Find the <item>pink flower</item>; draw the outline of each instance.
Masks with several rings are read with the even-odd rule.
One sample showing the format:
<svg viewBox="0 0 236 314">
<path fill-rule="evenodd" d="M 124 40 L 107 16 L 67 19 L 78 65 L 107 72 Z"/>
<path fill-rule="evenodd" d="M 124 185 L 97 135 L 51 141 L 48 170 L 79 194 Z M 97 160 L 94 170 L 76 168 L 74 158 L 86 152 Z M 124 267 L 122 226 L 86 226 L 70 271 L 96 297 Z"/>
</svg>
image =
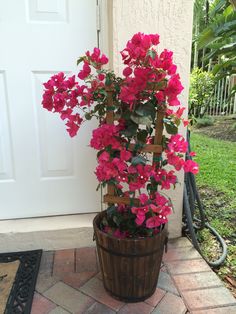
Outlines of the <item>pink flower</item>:
<svg viewBox="0 0 236 314">
<path fill-rule="evenodd" d="M 130 76 L 132 73 L 132 69 L 130 67 L 126 67 L 123 71 L 123 75 L 126 77 Z"/>
<path fill-rule="evenodd" d="M 181 118 L 185 109 L 187 108 L 183 107 L 181 108 L 177 108 L 179 109 L 175 112 L 175 116 L 179 118 Z"/>
<path fill-rule="evenodd" d="M 76 115 L 71 115 L 69 118 L 69 120 L 66 124 L 67 128 L 68 126 L 67 130 L 70 136 L 73 137 L 76 135 L 79 129 L 80 125 L 82 122 L 83 121 L 79 114 L 74 114 Z"/>
<path fill-rule="evenodd" d="M 105 147 L 110 146 L 113 148 L 111 149 L 120 149 L 121 147 L 121 145 L 117 138 L 118 134 L 118 132 L 115 125 L 103 124 L 98 128 L 92 131 L 92 138 L 90 142 L 91 147 L 92 147 L 98 150 L 104 149 Z"/>
<path fill-rule="evenodd" d="M 91 60 L 94 62 L 98 62 L 98 58 L 99 58 L 101 52 L 99 48 L 95 47 L 92 54 L 91 55 Z M 90 55 L 90 54 L 88 51 L 87 53 Z"/>
<path fill-rule="evenodd" d="M 170 106 L 179 106 L 180 105 L 180 101 L 176 98 L 170 98 L 168 99 L 169 105 Z"/>
<path fill-rule="evenodd" d="M 169 66 L 168 70 L 168 74 L 171 75 L 175 74 L 177 69 L 177 66 L 173 64 Z"/>
<path fill-rule="evenodd" d="M 121 204 L 119 204 L 117 208 L 117 211 L 120 213 L 125 213 L 129 210 L 128 209 L 127 205 Z"/>
<path fill-rule="evenodd" d="M 170 189 L 171 185 L 175 185 L 177 181 L 177 177 L 174 175 L 174 171 L 173 170 L 168 172 L 166 170 L 162 169 L 158 169 L 157 172 L 153 173 L 155 174 L 153 175 L 157 183 L 161 184 L 161 189 Z"/>
<path fill-rule="evenodd" d="M 137 214 L 135 221 L 136 224 L 138 225 L 142 225 L 146 217 L 145 218 L 145 214 Z"/>
<path fill-rule="evenodd" d="M 112 235 L 117 238 L 121 238 L 119 239 L 126 238 L 128 236 L 128 232 L 127 231 L 123 232 L 118 229 L 116 229 L 113 233 Z"/>
<path fill-rule="evenodd" d="M 88 61 L 90 64 L 92 60 L 93 64 L 93 65 L 96 69 L 100 69 L 101 67 L 101 65 L 107 64 L 109 60 L 108 61 L 107 55 L 106 57 L 103 53 L 100 57 L 101 52 L 99 48 L 94 48 L 92 55 L 88 50 L 86 53 L 87 58 L 88 56 Z"/>
<path fill-rule="evenodd" d="M 69 119 L 70 119 L 72 113 L 72 109 L 68 108 L 65 110 L 61 111 L 61 115 L 60 116 L 62 120 Z"/>
<path fill-rule="evenodd" d="M 165 99 L 164 93 L 161 91 L 160 91 L 156 93 L 155 96 L 158 102 L 163 102 Z"/>
<path fill-rule="evenodd" d="M 112 228 L 109 226 L 104 226 L 104 229 L 103 230 L 105 233 L 112 234 L 113 232 Z"/>
<path fill-rule="evenodd" d="M 116 167 L 121 174 L 124 170 L 128 169 L 127 168 L 127 164 L 123 161 L 118 158 L 114 158 L 112 161 L 112 162 Z"/>
<path fill-rule="evenodd" d="M 185 162 L 184 161 L 181 157 L 177 156 L 174 152 L 168 152 L 167 154 L 167 158 L 168 164 L 169 164 L 175 167 L 176 170 L 178 171 L 182 169 Z"/>
<path fill-rule="evenodd" d="M 142 193 L 141 195 L 140 193 L 139 199 L 142 205 L 144 205 L 148 202 L 149 198 L 146 194 Z"/>
<path fill-rule="evenodd" d="M 120 155 L 120 159 L 123 161 L 127 161 L 131 159 L 132 155 L 130 151 L 125 150 L 121 150 Z"/>
<path fill-rule="evenodd" d="M 165 90 L 165 92 L 168 97 L 169 105 L 174 106 L 176 106 L 180 104 L 177 98 L 177 95 L 179 95 L 183 89 L 183 87 L 180 81 L 180 79 L 179 74 L 175 74 L 173 75 L 172 75 L 168 82 L 168 84 Z"/>
<path fill-rule="evenodd" d="M 130 64 L 128 65 L 134 64 L 138 64 L 143 61 L 144 61 L 147 55 L 148 51 L 151 47 L 153 45 L 157 45 L 159 42 L 159 35 L 157 34 L 149 34 L 151 35 L 144 34 L 139 32 L 133 36 L 131 40 L 128 41 L 126 47 L 121 53 L 124 64 Z"/>
<path fill-rule="evenodd" d="M 137 171 L 136 167 L 135 167 L 131 165 L 130 165 L 127 170 L 128 170 L 129 175 L 130 174 L 134 174 L 138 172 Z"/>
<path fill-rule="evenodd" d="M 100 59 L 99 57 L 99 63 L 101 63 L 103 65 L 107 64 L 109 60 L 110 59 L 106 58 L 108 57 L 103 54 L 101 57 Z"/>
<path fill-rule="evenodd" d="M 195 161 L 191 160 L 186 160 L 184 164 L 184 171 L 187 172 L 192 172 L 193 174 L 197 174 L 199 171 L 199 167 L 197 163 Z"/>
<path fill-rule="evenodd" d="M 193 151 L 188 154 L 193 157 L 196 156 L 196 152 Z"/>
<path fill-rule="evenodd" d="M 146 222 L 146 227 L 150 229 L 153 228 L 157 227 L 161 225 L 161 222 L 158 216 L 154 216 L 152 217 L 147 219 Z"/>
<path fill-rule="evenodd" d="M 159 43 L 159 35 L 157 34 L 150 34 L 151 41 L 153 45 L 158 45 Z"/>
<path fill-rule="evenodd" d="M 144 207 L 133 207 L 131 210 L 132 213 L 136 215 L 136 217 L 135 221 L 137 225 L 142 225 L 144 221 L 146 218 L 146 214 L 149 210 L 147 206 L 142 206 Z"/>
<path fill-rule="evenodd" d="M 183 120 L 184 127 L 187 127 L 185 126 L 189 125 L 189 121 L 187 120 Z"/>
<path fill-rule="evenodd" d="M 101 82 L 102 81 L 105 79 L 105 75 L 102 73 L 101 72 L 98 76 L 98 78 Z"/>
<path fill-rule="evenodd" d="M 105 151 L 101 154 L 100 154 L 98 158 L 99 162 L 104 162 L 105 161 L 106 162 L 110 160 L 110 156 L 108 152 Z"/>
<path fill-rule="evenodd" d="M 121 100 L 126 103 L 132 105 L 137 98 L 136 96 L 137 92 L 133 87 L 123 86 L 122 85 L 121 90 L 119 96 L 120 100 Z"/>
<path fill-rule="evenodd" d="M 184 153 L 187 151 L 188 145 L 187 140 L 186 142 L 183 136 L 179 134 L 175 134 L 177 135 L 172 135 L 169 140 L 168 147 L 169 151 L 175 152 L 179 152 Z"/>
<path fill-rule="evenodd" d="M 43 108 L 47 109 L 48 111 L 52 111 L 54 107 L 53 98 L 53 94 L 54 94 L 53 90 L 52 92 L 48 90 L 45 90 L 43 94 L 43 98 L 42 102 Z"/>
<path fill-rule="evenodd" d="M 141 182 L 138 180 L 139 181 L 134 181 L 129 183 L 129 190 L 133 192 L 134 191 L 138 190 L 144 187 L 145 183 Z"/>
<path fill-rule="evenodd" d="M 78 77 L 82 80 L 83 80 L 91 73 L 91 69 L 88 63 L 86 62 L 84 62 L 83 69 L 79 72 Z"/>
<path fill-rule="evenodd" d="M 106 181 L 108 181 L 112 179 L 117 177 L 118 175 L 118 171 L 114 164 L 111 162 L 99 162 L 99 164 L 96 169 L 95 173 L 99 182 Z"/>
<path fill-rule="evenodd" d="M 167 172 L 165 177 L 161 182 L 161 189 L 170 189 L 171 185 L 175 185 L 177 181 L 177 178 L 175 174 L 174 176 L 174 171 L 170 171 L 168 172 Z"/>
<path fill-rule="evenodd" d="M 155 200 L 158 205 L 163 206 L 167 204 L 169 204 L 169 200 L 164 196 L 157 192 L 155 194 Z"/>
</svg>

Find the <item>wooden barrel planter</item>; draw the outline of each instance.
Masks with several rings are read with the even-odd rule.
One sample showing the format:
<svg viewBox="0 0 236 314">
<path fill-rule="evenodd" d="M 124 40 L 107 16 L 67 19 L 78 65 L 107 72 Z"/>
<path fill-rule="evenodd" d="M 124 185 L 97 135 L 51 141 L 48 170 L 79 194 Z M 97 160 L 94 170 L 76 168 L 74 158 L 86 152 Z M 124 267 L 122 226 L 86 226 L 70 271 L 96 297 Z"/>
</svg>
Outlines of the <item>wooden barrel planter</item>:
<svg viewBox="0 0 236 314">
<path fill-rule="evenodd" d="M 136 239 L 119 239 L 103 232 L 99 228 L 100 223 L 106 212 L 100 212 L 94 219 L 93 223 L 97 249 L 104 286 L 108 293 L 117 298 L 124 301 L 133 302 L 142 301 L 150 297 L 155 291 L 158 279 L 165 244 L 167 240 L 167 227 L 165 226 L 161 232 L 153 237 Z"/>
</svg>

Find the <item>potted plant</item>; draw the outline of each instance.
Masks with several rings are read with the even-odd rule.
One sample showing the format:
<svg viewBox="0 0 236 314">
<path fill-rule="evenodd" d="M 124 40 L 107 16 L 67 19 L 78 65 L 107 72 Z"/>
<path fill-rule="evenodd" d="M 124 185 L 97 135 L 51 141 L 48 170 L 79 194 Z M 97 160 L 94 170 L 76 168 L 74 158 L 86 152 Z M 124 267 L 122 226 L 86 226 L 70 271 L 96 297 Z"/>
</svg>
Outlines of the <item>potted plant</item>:
<svg viewBox="0 0 236 314">
<path fill-rule="evenodd" d="M 66 121 L 67 130 L 72 138 L 76 135 L 82 123 L 94 117 L 98 119 L 100 125 L 93 131 L 90 146 L 98 151 L 97 155 L 98 165 L 95 171 L 99 183 L 98 187 L 107 187 L 107 193 L 103 198 L 108 205 L 107 209 L 96 216 L 93 223 L 96 242 L 104 286 L 112 295 L 126 301 L 140 301 L 149 297 L 155 290 L 158 278 L 164 246 L 167 236 L 167 222 L 172 210 L 171 200 L 163 193 L 177 184 L 176 171 L 182 170 L 197 173 L 198 167 L 194 161 L 190 160 L 185 161 L 184 156 L 187 149 L 187 142 L 178 132 L 178 127 L 182 123 L 186 126 L 188 122 L 181 118 L 184 110 L 177 98 L 183 88 L 172 60 L 173 53 L 165 49 L 160 55 L 155 48 L 159 43 L 159 34 L 136 33 L 127 43 L 126 47 L 121 53 L 124 65 L 123 76 L 119 77 L 114 72 L 103 68 L 108 62 L 108 58 L 97 48 L 78 59 L 77 64 L 82 63 L 82 68 L 78 74 L 79 81 L 74 75 L 66 78 L 64 73 L 55 74 L 44 84 L 43 107 L 50 111 L 59 113 L 62 120 Z"/>
</svg>

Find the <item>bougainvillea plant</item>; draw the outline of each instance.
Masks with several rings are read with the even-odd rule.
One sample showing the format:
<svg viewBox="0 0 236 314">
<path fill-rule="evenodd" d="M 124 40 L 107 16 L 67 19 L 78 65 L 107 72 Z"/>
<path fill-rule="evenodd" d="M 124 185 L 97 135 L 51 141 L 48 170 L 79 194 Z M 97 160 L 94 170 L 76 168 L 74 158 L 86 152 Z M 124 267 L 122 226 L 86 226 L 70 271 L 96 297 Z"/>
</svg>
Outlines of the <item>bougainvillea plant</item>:
<svg viewBox="0 0 236 314">
<path fill-rule="evenodd" d="M 183 89 L 177 69 L 172 59 L 173 55 L 171 51 L 165 50 L 159 54 L 155 48 L 159 43 L 159 34 L 136 33 L 128 42 L 121 54 L 124 66 L 123 77 L 116 76 L 113 72 L 103 68 L 108 62 L 108 58 L 97 48 L 78 59 L 77 64 L 83 64 L 77 76 L 66 77 L 63 72 L 54 75 L 44 84 L 43 107 L 50 111 L 60 114 L 61 119 L 66 122 L 67 130 L 71 137 L 76 135 L 82 123 L 94 117 L 98 118 L 99 126 L 93 131 L 90 146 L 98 151 L 97 156 L 98 164 L 95 173 L 99 182 L 99 187 L 113 184 L 116 196 L 128 196 L 130 200 L 130 205 L 115 204 L 108 207 L 107 212 L 100 227 L 105 232 L 120 238 L 151 236 L 158 233 L 168 220 L 168 216 L 172 211 L 172 205 L 170 199 L 163 193 L 177 184 L 176 171 L 182 170 L 196 174 L 199 166 L 192 160 L 185 161 L 185 154 L 187 150 L 187 143 L 182 135 L 178 134 L 178 128 L 181 123 L 185 126 L 189 123 L 181 117 L 185 108 L 181 106 L 178 96 Z M 156 117 L 160 109 L 165 110 L 164 124 L 165 130 L 162 140 L 163 154 L 155 164 L 151 163 L 150 154 L 142 152 L 141 148 L 153 143 Z M 108 111 L 113 111 L 115 118 L 115 124 L 109 124 L 105 118 Z M 112 89 L 112 108 L 107 106 L 109 93 Z M 129 151 L 129 144 L 134 144 L 135 149 Z M 138 205 L 131 201 L 139 199 Z"/>
</svg>

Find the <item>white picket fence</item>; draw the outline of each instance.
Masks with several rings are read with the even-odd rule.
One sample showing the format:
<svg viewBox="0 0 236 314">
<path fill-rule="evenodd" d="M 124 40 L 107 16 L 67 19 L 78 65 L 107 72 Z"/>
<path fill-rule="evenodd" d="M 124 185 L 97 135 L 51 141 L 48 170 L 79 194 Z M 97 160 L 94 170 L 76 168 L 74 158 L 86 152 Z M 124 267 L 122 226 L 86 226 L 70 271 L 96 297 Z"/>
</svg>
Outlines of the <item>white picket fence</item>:
<svg viewBox="0 0 236 314">
<path fill-rule="evenodd" d="M 212 116 L 221 115 L 228 115 L 235 114 L 236 112 L 236 93 L 233 97 L 229 98 L 230 92 L 230 91 L 235 84 L 236 80 L 236 76 L 232 76 L 230 77 L 226 77 L 219 81 L 215 87 L 214 92 L 212 98 L 211 96 L 210 104 L 207 110 L 207 114 Z"/>
</svg>

